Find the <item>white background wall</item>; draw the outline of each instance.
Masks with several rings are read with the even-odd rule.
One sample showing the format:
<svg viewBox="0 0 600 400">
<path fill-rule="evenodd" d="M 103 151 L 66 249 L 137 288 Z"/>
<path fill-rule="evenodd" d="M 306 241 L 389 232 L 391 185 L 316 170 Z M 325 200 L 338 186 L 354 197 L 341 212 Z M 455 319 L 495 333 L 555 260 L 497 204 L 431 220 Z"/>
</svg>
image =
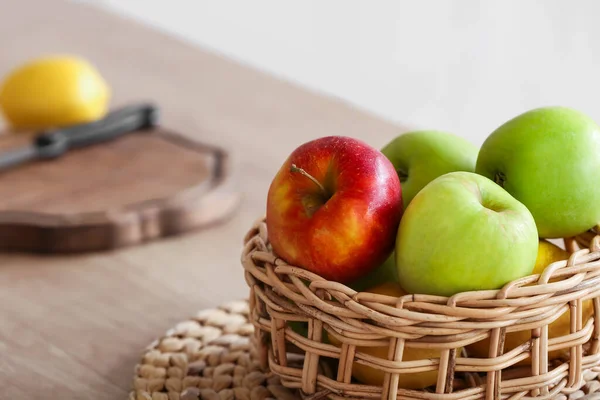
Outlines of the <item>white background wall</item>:
<svg viewBox="0 0 600 400">
<path fill-rule="evenodd" d="M 479 144 L 499 124 L 525 110 L 544 105 L 565 105 L 580 109 L 600 120 L 600 1 L 535 1 L 531 0 L 487 1 L 463 0 L 444 1 L 426 0 L 415 1 L 303 0 L 291 1 L 271 0 L 90 0 L 101 6 L 146 22 L 197 44 L 214 49 L 254 66 L 321 92 L 336 96 L 391 120 L 421 128 L 435 128 L 455 132 Z"/>
</svg>

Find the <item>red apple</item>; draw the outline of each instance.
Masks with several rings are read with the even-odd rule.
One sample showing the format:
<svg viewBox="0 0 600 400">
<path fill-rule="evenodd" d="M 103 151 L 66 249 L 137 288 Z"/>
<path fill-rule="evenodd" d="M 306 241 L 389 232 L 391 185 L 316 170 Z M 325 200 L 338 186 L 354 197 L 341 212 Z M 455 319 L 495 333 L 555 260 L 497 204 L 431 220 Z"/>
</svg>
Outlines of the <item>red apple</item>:
<svg viewBox="0 0 600 400">
<path fill-rule="evenodd" d="M 327 279 L 345 283 L 356 280 L 381 264 L 392 252 L 402 211 L 402 203 L 400 182 L 392 164 L 381 152 L 358 140 L 346 137 L 332 136 L 318 139 L 304 144 L 296 149 L 287 159 L 273 180 L 268 193 L 266 222 L 270 242 L 275 253 L 290 264 L 300 266 Z"/>
</svg>

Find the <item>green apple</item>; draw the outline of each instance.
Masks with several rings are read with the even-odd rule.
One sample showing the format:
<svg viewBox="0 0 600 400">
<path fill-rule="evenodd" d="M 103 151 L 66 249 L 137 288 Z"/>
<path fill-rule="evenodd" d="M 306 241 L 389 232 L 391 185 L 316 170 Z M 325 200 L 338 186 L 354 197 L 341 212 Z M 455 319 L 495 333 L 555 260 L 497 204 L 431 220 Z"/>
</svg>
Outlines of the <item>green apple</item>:
<svg viewBox="0 0 600 400">
<path fill-rule="evenodd" d="M 437 131 L 413 131 L 401 135 L 393 140 L 382 149 L 382 153 L 391 161 L 398 173 L 401 182 L 403 203 L 405 209 L 416 194 L 427 184 L 434 179 L 449 172 L 460 171 L 474 172 L 478 149 L 472 144 L 463 138 L 449 133 Z"/>
<path fill-rule="evenodd" d="M 480 175 L 467 172 L 453 172 L 435 179 L 419 192 L 405 211 L 399 227 L 396 245 L 396 261 L 400 284 L 407 292 L 447 296 L 464 291 L 496 289 L 513 280 L 531 274 L 537 257 L 538 239 L 535 221 L 527 208 L 494 182 Z"/>
<path fill-rule="evenodd" d="M 589 117 L 578 111 L 562 107 L 546 107 L 532 110 L 518 116 L 502 125 L 489 136 L 481 147 L 476 166 L 476 172 L 494 180 L 521 202 L 530 210 L 536 222 L 539 236 L 545 238 L 555 238 L 572 236 L 588 230 L 600 221 L 600 179 L 598 175 L 600 168 L 600 127 Z"/>
</svg>

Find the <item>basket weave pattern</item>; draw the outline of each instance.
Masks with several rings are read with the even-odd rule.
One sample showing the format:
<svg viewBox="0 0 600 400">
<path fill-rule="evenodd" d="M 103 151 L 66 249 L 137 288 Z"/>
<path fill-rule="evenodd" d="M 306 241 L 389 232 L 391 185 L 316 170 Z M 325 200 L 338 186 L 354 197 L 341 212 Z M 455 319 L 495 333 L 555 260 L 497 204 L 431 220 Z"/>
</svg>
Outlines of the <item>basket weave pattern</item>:
<svg viewBox="0 0 600 400">
<path fill-rule="evenodd" d="M 600 371 L 600 320 L 594 317 L 600 314 L 600 227 L 577 237 L 564 240 L 571 255 L 569 259 L 551 264 L 541 275 L 532 275 L 512 282 L 499 290 L 460 293 L 450 298 L 427 295 L 408 295 L 398 298 L 370 293 L 359 293 L 340 283 L 328 281 L 304 269 L 290 265 L 275 255 L 270 247 L 265 221 L 260 219 L 247 234 L 242 259 L 246 280 L 250 288 L 250 320 L 255 326 L 256 341 L 262 364 L 280 377 L 286 387 L 299 389 L 308 398 L 350 399 L 518 399 L 534 397 L 540 399 L 575 399 L 600 390 L 600 384 L 596 379 Z M 438 370 L 437 385 L 425 390 L 398 389 L 399 374 Z M 352 365 L 355 361 L 386 373 L 383 386 L 361 385 L 352 380 Z M 569 309 L 571 318 L 570 333 L 560 337 L 548 338 L 548 325 Z M 440 358 L 402 362 L 404 348 L 440 349 Z M 505 354 L 503 350 L 506 333 L 528 330 L 533 338 Z M 489 337 L 489 359 L 469 357 L 463 347 Z M 389 346 L 388 358 L 383 359 L 357 351 L 357 346 Z M 308 322 L 308 333 L 306 337 L 293 331 L 287 324 L 292 321 Z M 582 302 L 593 298 L 593 317 L 583 322 Z M 561 349 L 569 350 L 569 359 L 549 361 L 548 352 Z M 288 359 L 294 353 L 304 354 L 302 366 L 291 366 Z M 343 344 L 338 346 L 326 342 L 323 330 Z M 333 371 L 318 366 L 333 360 Z M 515 366 L 526 358 L 531 365 L 523 367 Z"/>
</svg>

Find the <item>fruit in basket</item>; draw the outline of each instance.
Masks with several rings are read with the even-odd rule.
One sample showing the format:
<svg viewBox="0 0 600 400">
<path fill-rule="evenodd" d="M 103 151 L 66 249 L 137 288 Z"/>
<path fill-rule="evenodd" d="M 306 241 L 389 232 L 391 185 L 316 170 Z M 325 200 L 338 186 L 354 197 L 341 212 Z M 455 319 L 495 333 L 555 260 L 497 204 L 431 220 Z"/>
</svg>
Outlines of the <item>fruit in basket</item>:
<svg viewBox="0 0 600 400">
<path fill-rule="evenodd" d="M 562 107 L 547 107 L 528 111 L 503 124 L 488 137 L 482 146 L 477 161 L 476 172 L 494 180 L 520 201 L 528 207 L 535 219 L 540 237 L 549 238 L 567 237 L 579 234 L 591 228 L 600 221 L 600 194 L 597 173 L 600 169 L 600 127 L 588 116 L 578 111 Z"/>
<path fill-rule="evenodd" d="M 345 283 L 354 281 L 382 263 L 392 252 L 398 226 L 402 213 L 402 204 L 400 182 L 392 164 L 381 152 L 358 140 L 338 135 L 314 140 L 299 146 L 286 160 L 271 184 L 267 198 L 266 223 L 270 242 L 275 253 L 290 264 L 303 267 L 327 279 Z"/>
<path fill-rule="evenodd" d="M 449 133 L 438 131 L 414 131 L 400 135 L 389 143 L 382 149 L 382 153 L 388 157 L 396 169 L 401 182 L 404 208 L 406 208 L 414 196 L 427 184 L 434 179 L 449 172 L 460 171 L 474 172 L 478 151 L 477 147 L 461 137 Z"/>
<path fill-rule="evenodd" d="M 294 332 L 302 336 L 307 337 L 308 337 L 308 324 L 307 322 L 297 321 L 289 321 L 287 324 Z"/>
<path fill-rule="evenodd" d="M 395 255 L 393 252 L 382 264 L 371 271 L 366 275 L 347 285 L 358 292 L 367 290 L 369 288 L 390 282 L 394 283 L 398 283 L 398 272 L 395 263 Z"/>
<path fill-rule="evenodd" d="M 545 240 L 540 240 L 536 262 L 533 274 L 541 274 L 547 266 L 557 261 L 565 260 L 569 258 L 569 253 L 557 246 Z M 570 334 L 570 311 L 568 310 L 559 317 L 548 326 L 548 337 L 551 338 L 561 337 Z M 504 348 L 504 353 L 512 350 L 531 339 L 531 330 L 511 332 L 506 334 Z M 487 358 L 489 353 L 489 338 L 467 346 L 468 353 L 470 357 L 483 358 Z M 587 300 L 582 303 L 583 307 L 582 319 L 584 326 L 593 314 L 593 300 Z M 549 354 L 549 360 L 569 357 L 569 348 L 552 351 Z M 528 365 L 532 362 L 530 357 L 516 364 L 520 366 Z"/>
<path fill-rule="evenodd" d="M 401 374 L 399 377 L 399 387 L 407 389 L 422 389 L 435 384 L 437 380 L 437 370 L 421 372 Z M 385 373 L 371 367 L 355 362 L 352 367 L 352 376 L 358 381 L 364 384 L 380 386 L 383 384 Z M 405 347 L 403 353 L 402 361 L 410 361 L 423 360 L 440 357 L 440 351 L 432 349 L 425 349 Z M 390 282 L 370 288 L 365 291 L 395 297 L 400 297 L 407 294 L 397 283 Z M 356 347 L 356 352 L 360 352 L 383 359 L 388 359 L 389 346 L 371 347 Z M 329 342 L 337 346 L 341 346 L 341 341 L 332 335 L 328 335 Z"/>
<path fill-rule="evenodd" d="M 569 258 L 570 253 L 547 240 L 539 239 L 538 250 L 535 266 L 532 274 L 541 274 L 547 266 L 557 261 L 565 260 Z"/>
<path fill-rule="evenodd" d="M 534 267 L 538 248 L 537 230 L 532 216 L 525 206 L 492 181 L 482 176 L 467 172 L 452 172 L 434 180 L 418 193 L 405 211 L 399 228 L 396 247 L 396 262 L 401 286 L 410 293 L 417 293 L 447 296 L 464 291 L 498 289 L 510 281 L 530 274 Z"/>
<path fill-rule="evenodd" d="M 104 116 L 107 111 L 110 91 L 104 79 L 90 63 L 83 59 L 71 56 L 56 56 L 36 59 L 30 61 L 11 72 L 5 79 L 0 88 L 0 108 L 7 122 L 15 129 L 44 129 L 94 121 Z"/>
</svg>

